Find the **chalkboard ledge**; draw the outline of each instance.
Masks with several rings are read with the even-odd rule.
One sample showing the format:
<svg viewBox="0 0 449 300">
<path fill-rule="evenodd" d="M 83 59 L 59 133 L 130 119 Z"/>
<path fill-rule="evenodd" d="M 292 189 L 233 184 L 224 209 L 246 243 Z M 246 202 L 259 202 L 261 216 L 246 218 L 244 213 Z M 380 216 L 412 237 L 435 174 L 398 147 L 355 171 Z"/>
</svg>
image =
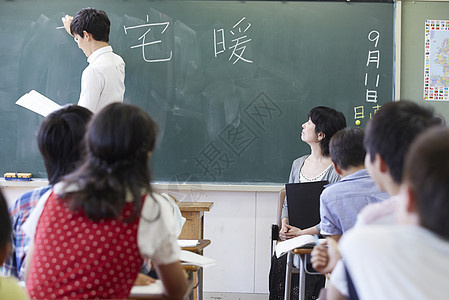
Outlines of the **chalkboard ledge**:
<svg viewBox="0 0 449 300">
<path fill-rule="evenodd" d="M 29 181 L 21 181 L 5 180 L 4 178 L 0 178 L 0 187 L 37 187 L 42 187 L 48 185 L 48 180 L 46 179 L 40 178 L 32 179 Z"/>
<path fill-rule="evenodd" d="M 156 190 L 167 191 L 189 191 L 193 190 L 208 191 L 225 191 L 256 192 L 279 192 L 285 185 L 278 183 L 262 183 L 258 184 L 252 183 L 242 183 L 238 184 L 234 183 L 191 183 L 177 184 L 165 182 L 153 182 L 153 188 Z"/>
<path fill-rule="evenodd" d="M 245 183 L 246 184 L 223 183 L 191 183 L 179 184 L 164 182 L 153 182 L 153 188 L 157 191 L 165 192 L 168 191 L 189 191 L 193 190 L 210 191 L 223 191 L 258 192 L 278 192 L 285 186 L 278 183 L 263 184 Z M 48 185 L 48 180 L 37 178 L 30 181 L 9 181 L 0 178 L 0 187 L 18 187 L 33 188 L 42 187 Z"/>
</svg>

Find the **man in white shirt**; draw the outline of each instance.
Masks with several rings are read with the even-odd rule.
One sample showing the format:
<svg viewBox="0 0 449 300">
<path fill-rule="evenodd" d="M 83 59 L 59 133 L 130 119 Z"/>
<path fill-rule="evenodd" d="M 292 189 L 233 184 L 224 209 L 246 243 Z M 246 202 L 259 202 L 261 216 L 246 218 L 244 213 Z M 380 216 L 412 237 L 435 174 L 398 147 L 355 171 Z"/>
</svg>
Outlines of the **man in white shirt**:
<svg viewBox="0 0 449 300">
<path fill-rule="evenodd" d="M 83 8 L 73 17 L 67 15 L 62 18 L 66 31 L 73 36 L 79 47 L 86 56 L 89 64 L 83 72 L 81 82 L 81 91 L 78 105 L 85 107 L 96 113 L 109 104 L 115 102 L 123 102 L 125 87 L 124 83 L 125 73 L 125 64 L 122 58 L 113 52 L 112 48 L 109 44 L 110 20 L 104 11 L 93 8 Z"/>
</svg>

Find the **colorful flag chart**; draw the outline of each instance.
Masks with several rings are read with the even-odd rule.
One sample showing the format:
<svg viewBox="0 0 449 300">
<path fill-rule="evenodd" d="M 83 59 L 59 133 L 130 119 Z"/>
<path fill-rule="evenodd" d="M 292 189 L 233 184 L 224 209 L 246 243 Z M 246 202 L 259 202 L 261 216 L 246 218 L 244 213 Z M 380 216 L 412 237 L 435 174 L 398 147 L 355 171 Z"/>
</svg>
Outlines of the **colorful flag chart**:
<svg viewBox="0 0 449 300">
<path fill-rule="evenodd" d="M 426 20 L 425 27 L 425 57 L 424 80 L 424 100 L 443 101 L 449 101 L 449 20 Z"/>
</svg>

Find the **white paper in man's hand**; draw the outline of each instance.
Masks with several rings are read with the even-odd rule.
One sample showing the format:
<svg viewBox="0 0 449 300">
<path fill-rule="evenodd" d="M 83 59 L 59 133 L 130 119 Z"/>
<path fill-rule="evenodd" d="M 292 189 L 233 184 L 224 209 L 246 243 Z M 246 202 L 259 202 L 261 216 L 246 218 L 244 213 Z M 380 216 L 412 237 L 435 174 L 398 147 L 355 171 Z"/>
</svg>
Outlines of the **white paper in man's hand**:
<svg viewBox="0 0 449 300">
<path fill-rule="evenodd" d="M 29 91 L 31 92 L 24 94 L 20 99 L 16 101 L 16 104 L 28 109 L 45 117 L 52 112 L 61 108 L 61 105 L 58 104 L 51 100 L 34 90 Z"/>
</svg>

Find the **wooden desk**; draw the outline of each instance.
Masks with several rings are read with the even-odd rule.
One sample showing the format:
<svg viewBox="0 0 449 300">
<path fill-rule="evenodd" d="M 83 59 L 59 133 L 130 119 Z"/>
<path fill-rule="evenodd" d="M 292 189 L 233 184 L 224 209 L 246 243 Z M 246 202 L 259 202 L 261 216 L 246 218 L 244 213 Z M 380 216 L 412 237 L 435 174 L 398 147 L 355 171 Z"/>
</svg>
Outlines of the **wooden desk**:
<svg viewBox="0 0 449 300">
<path fill-rule="evenodd" d="M 166 296 L 162 293 L 163 286 L 162 288 L 162 282 L 160 281 L 156 281 L 158 282 L 151 284 L 155 286 L 139 287 L 138 286 L 138 290 L 132 289 L 128 298 L 129 299 L 138 300 L 136 299 L 143 300 L 168 300 L 172 299 Z M 194 287 L 194 283 L 190 280 L 189 279 L 186 293 L 183 298 L 184 299 L 188 299 L 189 296 Z"/>
<path fill-rule="evenodd" d="M 182 215 L 186 220 L 181 233 L 179 239 L 204 239 L 204 212 L 209 210 L 213 207 L 213 202 L 179 202 L 178 205 L 180 209 Z"/>
<path fill-rule="evenodd" d="M 200 239 L 198 245 L 194 246 L 182 247 L 182 250 L 190 251 L 199 254 L 201 254 L 203 249 L 212 243 L 210 242 L 212 241 L 205 239 L 201 240 Z"/>
<path fill-rule="evenodd" d="M 188 284 L 188 288 L 184 299 L 202 299 L 203 287 L 202 282 L 203 284 L 202 268 L 196 265 L 190 265 L 187 263 L 182 263 L 184 270 L 188 273 L 189 277 Z M 162 294 L 162 282 L 159 280 L 151 286 L 145 287 L 137 287 L 132 289 L 128 299 L 159 300 L 167 300 L 171 299 Z M 190 251 L 195 253 L 200 254 L 204 248 L 208 246 L 212 242 L 209 240 L 199 240 L 199 242 L 196 246 L 182 247 L 182 250 Z M 193 293 L 195 288 L 197 289 L 197 293 Z M 197 276 L 193 277 L 195 272 Z"/>
<path fill-rule="evenodd" d="M 203 268 L 196 265 L 190 265 L 187 263 L 183 263 L 184 270 L 189 274 L 189 280 L 192 280 L 197 286 L 193 289 L 197 288 L 197 293 L 193 294 L 193 297 L 188 298 L 194 300 L 196 299 L 203 300 Z M 198 254 L 202 254 L 204 248 L 208 246 L 212 242 L 209 240 L 199 240 L 198 245 L 189 247 L 182 247 L 182 250 L 190 251 Z M 193 276 L 195 272 L 197 276 Z"/>
<path fill-rule="evenodd" d="M 183 217 L 187 219 L 178 238 L 181 239 L 204 240 L 204 212 L 209 210 L 213 207 L 213 202 L 178 202 L 178 206 L 180 210 Z M 195 272 L 197 276 L 192 275 L 194 283 L 199 285 L 196 287 L 197 293 L 194 294 L 194 300 L 203 300 L 203 287 L 202 283 L 203 279 L 202 268 L 199 268 L 199 270 Z M 190 250 L 188 251 L 196 252 L 198 255 L 203 253 L 202 249 L 211 243 L 207 240 L 205 241 L 200 241 L 200 245 L 193 247 L 195 251 Z"/>
</svg>

